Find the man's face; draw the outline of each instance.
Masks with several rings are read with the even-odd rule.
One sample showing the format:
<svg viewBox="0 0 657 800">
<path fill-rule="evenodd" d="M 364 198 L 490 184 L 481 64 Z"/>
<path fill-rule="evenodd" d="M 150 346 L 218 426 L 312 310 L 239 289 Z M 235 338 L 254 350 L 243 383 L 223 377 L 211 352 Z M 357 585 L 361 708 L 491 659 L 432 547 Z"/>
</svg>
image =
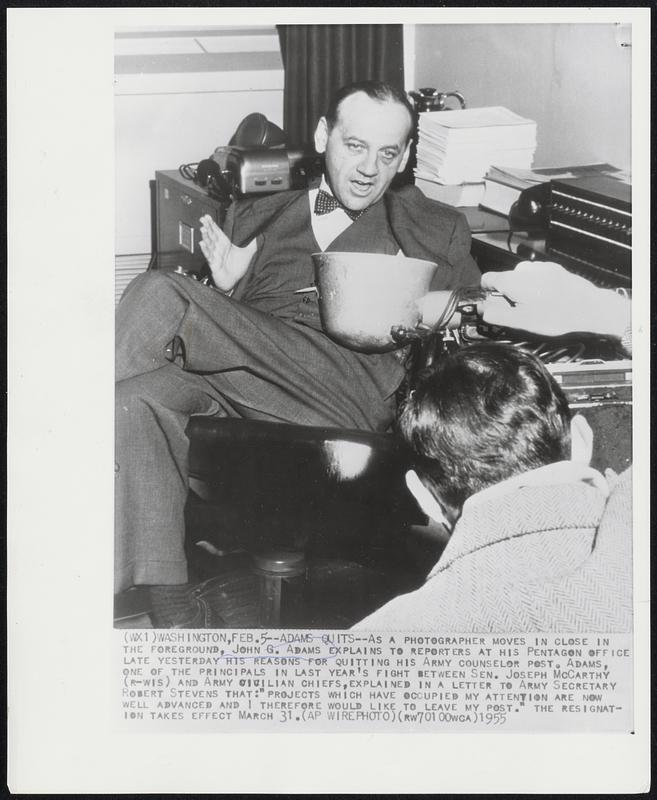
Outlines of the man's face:
<svg viewBox="0 0 657 800">
<path fill-rule="evenodd" d="M 315 134 L 315 145 L 318 153 L 325 153 L 326 177 L 335 197 L 350 210 L 362 210 L 372 205 L 382 197 L 396 174 L 404 169 L 408 158 L 410 146 L 409 138 L 412 122 L 408 110 L 401 104 L 390 101 L 379 101 L 371 98 L 362 91 L 346 97 L 339 106 L 336 124 L 329 132 L 325 117 L 320 118 Z"/>
</svg>

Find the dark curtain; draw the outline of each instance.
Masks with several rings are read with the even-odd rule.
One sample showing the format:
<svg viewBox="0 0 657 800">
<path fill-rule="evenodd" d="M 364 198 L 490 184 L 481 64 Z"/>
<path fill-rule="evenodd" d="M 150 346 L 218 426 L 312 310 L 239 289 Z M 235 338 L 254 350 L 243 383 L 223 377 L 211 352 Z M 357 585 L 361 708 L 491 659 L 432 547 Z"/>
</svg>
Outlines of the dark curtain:
<svg viewBox="0 0 657 800">
<path fill-rule="evenodd" d="M 288 146 L 312 146 L 313 136 L 318 120 L 326 111 L 331 97 L 338 88 L 351 82 L 365 80 L 381 80 L 403 90 L 403 25 L 278 25 L 278 29 L 285 74 L 284 103 L 284 127 Z"/>
</svg>

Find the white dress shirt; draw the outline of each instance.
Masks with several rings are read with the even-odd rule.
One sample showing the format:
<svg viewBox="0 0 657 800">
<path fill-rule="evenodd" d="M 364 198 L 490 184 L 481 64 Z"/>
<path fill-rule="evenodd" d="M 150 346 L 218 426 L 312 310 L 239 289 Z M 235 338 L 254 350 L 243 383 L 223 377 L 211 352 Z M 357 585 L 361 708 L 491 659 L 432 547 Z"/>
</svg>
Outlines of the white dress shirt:
<svg viewBox="0 0 657 800">
<path fill-rule="evenodd" d="M 334 240 L 348 227 L 352 224 L 352 220 L 345 212 L 342 208 L 338 207 L 332 211 L 326 214 L 320 215 L 315 214 L 314 208 L 317 195 L 320 189 L 325 190 L 328 194 L 333 195 L 324 177 L 322 177 L 320 186 L 309 191 L 309 199 L 311 215 L 311 223 L 314 235 L 322 251 L 325 251 Z"/>
</svg>

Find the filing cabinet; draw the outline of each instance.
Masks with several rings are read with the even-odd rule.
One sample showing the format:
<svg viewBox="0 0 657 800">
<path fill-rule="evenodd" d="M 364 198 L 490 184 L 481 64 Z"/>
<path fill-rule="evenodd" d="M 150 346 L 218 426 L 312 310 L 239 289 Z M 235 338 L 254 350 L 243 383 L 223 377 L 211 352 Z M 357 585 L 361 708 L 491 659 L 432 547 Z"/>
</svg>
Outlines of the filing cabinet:
<svg viewBox="0 0 657 800">
<path fill-rule="evenodd" d="M 205 275 L 207 271 L 207 264 L 199 246 L 201 237 L 200 228 L 200 218 L 206 214 L 210 215 L 218 224 L 222 226 L 229 203 L 211 197 L 206 189 L 183 177 L 178 170 L 156 171 L 156 235 L 157 249 L 152 264 L 153 268 L 173 270 L 179 267 Z"/>
</svg>

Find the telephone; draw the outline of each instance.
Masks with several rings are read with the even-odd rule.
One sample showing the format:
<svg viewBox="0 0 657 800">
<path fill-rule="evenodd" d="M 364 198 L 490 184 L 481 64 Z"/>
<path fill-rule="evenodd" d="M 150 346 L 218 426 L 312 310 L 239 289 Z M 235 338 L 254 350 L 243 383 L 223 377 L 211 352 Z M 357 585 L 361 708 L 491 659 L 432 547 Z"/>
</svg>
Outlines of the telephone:
<svg viewBox="0 0 657 800">
<path fill-rule="evenodd" d="M 256 194 L 267 194 L 293 188 L 305 188 L 311 178 L 321 174 L 323 163 L 321 156 L 299 149 L 286 148 L 284 131 L 260 113 L 252 113 L 243 119 L 227 146 L 217 147 L 212 155 L 198 164 L 194 177 L 195 182 L 207 189 L 209 194 L 223 201 L 231 201 L 241 196 Z"/>
<path fill-rule="evenodd" d="M 524 189 L 511 207 L 508 216 L 511 229 L 525 229 L 532 228 L 545 229 L 547 225 L 550 196 L 550 182 L 535 185 Z"/>
</svg>

